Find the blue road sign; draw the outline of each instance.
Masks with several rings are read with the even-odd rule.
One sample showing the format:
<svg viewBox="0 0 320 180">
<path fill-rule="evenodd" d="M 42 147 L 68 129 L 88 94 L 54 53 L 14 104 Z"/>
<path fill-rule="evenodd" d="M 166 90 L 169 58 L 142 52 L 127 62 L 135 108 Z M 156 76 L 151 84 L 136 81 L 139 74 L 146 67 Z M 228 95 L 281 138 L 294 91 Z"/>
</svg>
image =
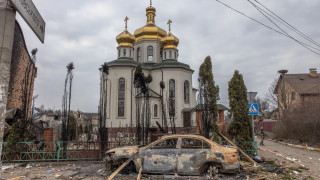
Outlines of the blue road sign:
<svg viewBox="0 0 320 180">
<path fill-rule="evenodd" d="M 258 115 L 259 113 L 259 108 L 257 103 L 248 103 L 249 111 L 248 115 L 249 114 L 250 115 Z"/>
</svg>

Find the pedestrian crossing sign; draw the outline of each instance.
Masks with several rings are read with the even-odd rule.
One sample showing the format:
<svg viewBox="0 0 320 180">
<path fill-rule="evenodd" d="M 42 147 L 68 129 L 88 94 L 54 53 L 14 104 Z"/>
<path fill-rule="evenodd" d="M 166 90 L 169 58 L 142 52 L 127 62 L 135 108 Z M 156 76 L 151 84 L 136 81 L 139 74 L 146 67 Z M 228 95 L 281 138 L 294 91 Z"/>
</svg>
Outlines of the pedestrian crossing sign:
<svg viewBox="0 0 320 180">
<path fill-rule="evenodd" d="M 248 103 L 249 111 L 248 115 L 249 114 L 250 115 L 258 115 L 259 113 L 259 108 L 257 103 Z"/>
</svg>

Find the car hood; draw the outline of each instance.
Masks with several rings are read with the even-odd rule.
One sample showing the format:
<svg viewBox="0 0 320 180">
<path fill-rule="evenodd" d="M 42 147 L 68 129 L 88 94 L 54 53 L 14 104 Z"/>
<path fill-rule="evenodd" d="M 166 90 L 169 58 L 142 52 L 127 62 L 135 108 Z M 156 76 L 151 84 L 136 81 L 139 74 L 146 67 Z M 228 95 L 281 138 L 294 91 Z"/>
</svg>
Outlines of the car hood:
<svg viewBox="0 0 320 180">
<path fill-rule="evenodd" d="M 116 155 L 121 155 L 125 156 L 132 155 L 138 151 L 139 147 L 140 146 L 126 146 L 122 147 L 111 149 L 106 152 L 107 154 L 110 153 L 114 153 Z"/>
</svg>

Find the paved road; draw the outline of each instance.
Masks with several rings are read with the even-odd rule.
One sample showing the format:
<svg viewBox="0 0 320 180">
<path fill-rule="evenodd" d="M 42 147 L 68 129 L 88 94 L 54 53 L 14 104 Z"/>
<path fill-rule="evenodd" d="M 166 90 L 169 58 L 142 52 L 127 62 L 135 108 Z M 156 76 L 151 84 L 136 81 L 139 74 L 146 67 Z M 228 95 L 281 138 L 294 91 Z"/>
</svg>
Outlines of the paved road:
<svg viewBox="0 0 320 180">
<path fill-rule="evenodd" d="M 303 165 L 309 169 L 310 170 L 304 173 L 314 178 L 315 179 L 320 179 L 320 152 L 316 151 L 312 151 L 304 149 L 291 147 L 281 144 L 266 140 L 267 141 L 264 141 L 265 146 L 260 146 L 261 150 L 260 149 L 261 156 L 265 156 L 270 158 L 275 158 L 281 161 L 290 161 L 298 165 Z M 258 142 L 260 142 L 260 139 L 257 139 Z"/>
</svg>

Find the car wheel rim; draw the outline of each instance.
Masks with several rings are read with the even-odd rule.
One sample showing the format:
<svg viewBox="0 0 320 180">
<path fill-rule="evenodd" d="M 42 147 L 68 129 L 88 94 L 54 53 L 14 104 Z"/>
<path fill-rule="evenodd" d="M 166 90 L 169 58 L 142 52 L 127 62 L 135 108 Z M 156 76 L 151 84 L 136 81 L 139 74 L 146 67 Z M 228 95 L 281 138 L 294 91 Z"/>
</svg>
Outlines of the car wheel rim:
<svg viewBox="0 0 320 180">
<path fill-rule="evenodd" d="M 207 171 L 207 174 L 212 178 L 217 179 L 218 177 L 219 169 L 216 167 L 211 165 L 211 167 L 210 165 Z"/>
</svg>

